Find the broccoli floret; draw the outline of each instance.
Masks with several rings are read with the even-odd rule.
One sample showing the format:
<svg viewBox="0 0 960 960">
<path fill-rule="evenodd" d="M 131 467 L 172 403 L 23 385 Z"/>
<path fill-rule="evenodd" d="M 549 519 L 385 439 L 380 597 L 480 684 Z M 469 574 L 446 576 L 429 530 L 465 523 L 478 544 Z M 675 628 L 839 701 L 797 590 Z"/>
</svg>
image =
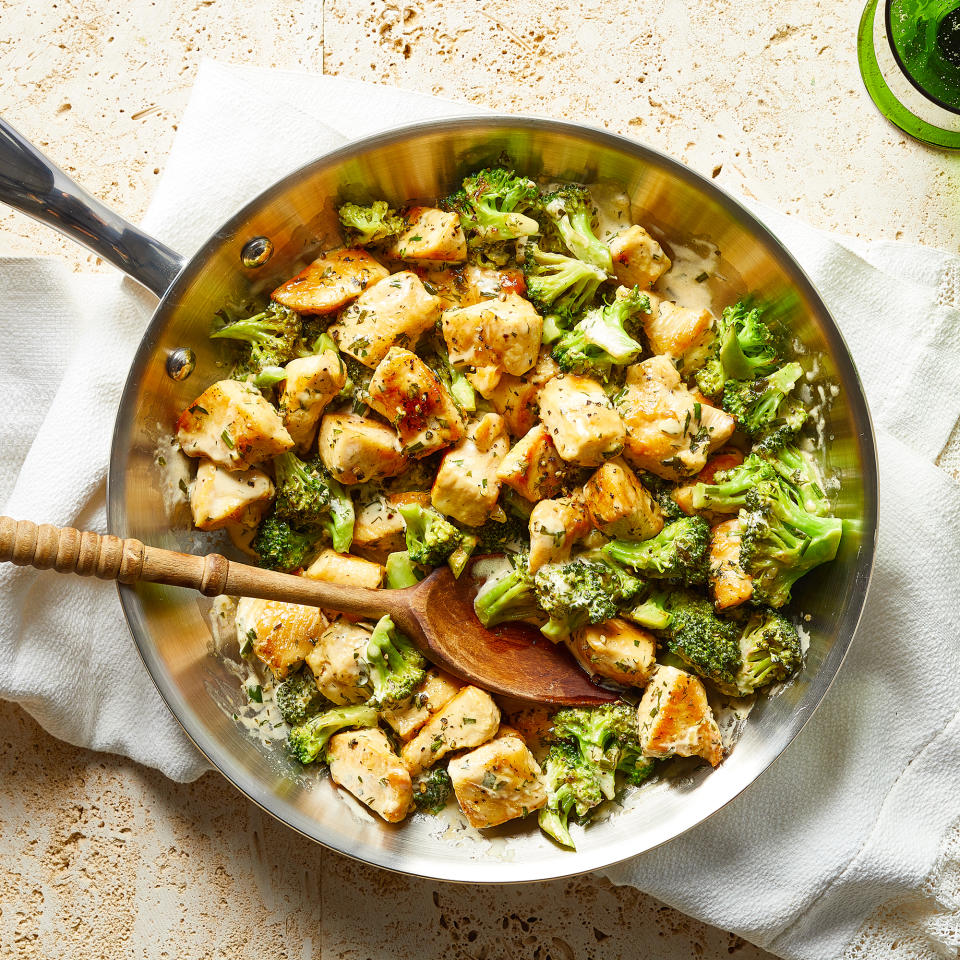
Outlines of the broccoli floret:
<svg viewBox="0 0 960 960">
<path fill-rule="evenodd" d="M 640 785 L 650 777 L 654 771 L 655 761 L 642 755 L 639 741 L 623 746 L 617 765 L 617 772 L 623 775 L 624 779 L 629 783 L 636 786 Z"/>
<path fill-rule="evenodd" d="M 633 363 L 642 351 L 642 345 L 627 332 L 626 326 L 630 318 L 650 309 L 650 298 L 635 288 L 625 297 L 619 297 L 602 307 L 589 310 L 573 329 L 562 335 L 554 348 L 553 355 L 563 371 L 592 374 L 606 381 L 612 366 L 624 366 Z"/>
<path fill-rule="evenodd" d="M 747 695 L 768 684 L 785 680 L 801 666 L 803 656 L 799 635 L 791 622 L 775 611 L 765 611 L 754 614 L 746 624 L 740 639 L 741 663 L 735 678 L 736 693 Z"/>
<path fill-rule="evenodd" d="M 299 314 L 275 302 L 271 302 L 265 310 L 253 316 L 228 324 L 210 334 L 211 339 L 228 339 L 247 343 L 249 348 L 246 358 L 234 369 L 234 376 L 259 373 L 264 367 L 279 367 L 297 357 L 303 350 L 301 341 L 302 323 Z"/>
<path fill-rule="evenodd" d="M 417 564 L 434 567 L 443 564 L 457 548 L 463 539 L 462 533 L 433 508 L 425 507 L 418 503 L 406 503 L 399 506 L 399 511 L 404 520 L 406 545 L 411 561 Z"/>
<path fill-rule="evenodd" d="M 737 419 L 739 428 L 754 438 L 764 437 L 771 448 L 776 444 L 774 437 L 780 438 L 781 443 L 795 435 L 802 425 L 806 417 L 805 408 L 796 400 L 788 400 L 788 396 L 804 372 L 799 363 L 793 362 L 785 365 L 767 376 L 752 381 L 726 380 L 723 391 L 723 408 Z"/>
<path fill-rule="evenodd" d="M 746 300 L 724 309 L 718 321 L 712 356 L 696 375 L 697 384 L 708 397 L 722 394 L 726 380 L 756 380 L 774 372 L 786 353 L 786 338 L 780 325 L 772 321 L 765 321 L 762 310 Z"/>
<path fill-rule="evenodd" d="M 315 549 L 319 538 L 317 532 L 309 528 L 299 529 L 287 521 L 279 518 L 274 511 L 262 520 L 252 544 L 261 566 L 274 570 L 288 571 L 300 568 Z"/>
<path fill-rule="evenodd" d="M 547 618 L 538 603 L 533 581 L 528 569 L 528 557 L 525 552 L 511 556 L 512 569 L 506 576 L 484 583 L 474 602 L 475 611 L 481 623 L 487 628 L 506 622 L 528 622 L 540 627 Z"/>
<path fill-rule="evenodd" d="M 274 458 L 276 485 L 275 509 L 277 516 L 281 519 L 304 524 L 320 523 L 328 516 L 330 505 L 329 475 L 318 459 L 307 463 L 301 460 L 291 451 Z"/>
<path fill-rule="evenodd" d="M 654 578 L 680 581 L 690 585 L 704 584 L 708 575 L 708 554 L 710 539 L 710 528 L 708 523 L 699 516 L 682 518 L 665 526 L 657 536 L 641 542 L 621 541 L 612 541 L 604 546 L 602 552 L 609 558 L 632 568 L 635 572 L 642 573 Z"/>
<path fill-rule="evenodd" d="M 479 541 L 476 536 L 464 534 L 458 546 L 448 558 L 447 562 L 455 578 L 459 578 L 470 560 L 478 545 Z"/>
<path fill-rule="evenodd" d="M 277 686 L 273 696 L 276 705 L 284 720 L 291 725 L 301 724 L 324 707 L 326 700 L 317 687 L 315 679 L 309 670 L 303 669 L 288 677 Z"/>
<path fill-rule="evenodd" d="M 738 466 L 726 471 L 718 472 L 714 477 L 714 482 L 710 484 L 700 482 L 695 485 L 692 497 L 692 505 L 695 510 L 707 510 L 723 513 L 736 513 L 745 506 L 747 494 L 758 484 L 773 479 L 776 473 L 770 461 L 756 454 L 751 454 Z"/>
<path fill-rule="evenodd" d="M 766 460 L 799 494 L 799 504 L 809 513 L 816 516 L 828 516 L 831 511 L 830 503 L 825 493 L 822 475 L 811 455 L 791 444 L 786 444 L 772 452 L 762 452 Z"/>
<path fill-rule="evenodd" d="M 288 736 L 288 745 L 294 757 L 302 764 L 313 763 L 323 753 L 330 738 L 339 731 L 346 728 L 373 727 L 377 722 L 377 710 L 368 704 L 336 707 L 315 715 L 303 723 L 293 727 Z"/>
<path fill-rule="evenodd" d="M 792 585 L 802 576 L 817 566 L 835 558 L 842 535 L 843 522 L 835 518 L 810 514 L 802 507 L 803 495 L 790 483 L 775 472 L 774 478 L 760 483 L 747 493 L 744 508 L 739 514 L 741 533 L 740 565 L 753 581 L 753 601 L 779 608 L 789 602 Z"/>
<path fill-rule="evenodd" d="M 687 590 L 679 589 L 668 593 L 660 600 L 671 617 L 665 631 L 667 649 L 701 676 L 728 686 L 733 685 L 740 665 L 740 629 L 734 621 L 723 619 L 717 615 L 711 602 L 705 597 Z"/>
<path fill-rule="evenodd" d="M 426 677 L 426 661 L 404 634 L 397 630 L 389 616 L 384 616 L 377 623 L 371 635 L 363 660 L 367 677 L 373 692 L 370 702 L 380 707 L 398 707 L 406 701 Z"/>
<path fill-rule="evenodd" d="M 581 755 L 595 766 L 597 782 L 604 797 L 611 800 L 615 794 L 615 775 L 625 745 L 631 745 L 639 752 L 636 709 L 623 701 L 594 708 L 569 709 L 558 712 L 553 719 L 553 730 L 557 739 L 575 742 Z"/>
<path fill-rule="evenodd" d="M 511 512 L 506 514 L 503 520 L 489 518 L 482 527 L 466 528 L 469 534 L 477 537 L 478 542 L 475 552 L 479 555 L 498 553 L 514 553 L 524 549 L 529 549 L 529 530 L 528 521 Z"/>
<path fill-rule="evenodd" d="M 601 558 L 579 558 L 560 564 L 549 564 L 538 570 L 534 578 L 534 587 L 538 604 L 550 617 L 540 632 L 555 642 L 565 638 L 581 625 L 588 623 L 601 623 L 616 616 L 621 606 L 633 599 L 642 587 L 642 583 L 619 567 Z"/>
<path fill-rule="evenodd" d="M 342 205 L 338 211 L 339 219 L 345 230 L 345 237 L 352 245 L 363 246 L 376 243 L 402 233 L 406 226 L 404 219 L 388 206 L 387 202 L 380 200 L 366 206 L 349 203 Z"/>
<path fill-rule="evenodd" d="M 576 258 L 598 267 L 608 274 L 612 272 L 612 258 L 609 248 L 594 234 L 594 207 L 589 191 L 583 186 L 576 184 L 566 184 L 542 198 L 543 208 L 562 238 L 564 244 Z"/>
<path fill-rule="evenodd" d="M 345 365 L 347 374 L 345 382 L 338 395 L 339 400 L 352 401 L 352 413 L 362 416 L 368 412 L 369 396 L 368 388 L 372 377 L 373 371 L 349 355 L 342 355 L 342 359 Z"/>
<path fill-rule="evenodd" d="M 682 518 L 686 515 L 673 497 L 673 493 L 676 488 L 676 484 L 650 473 L 643 472 L 637 475 L 641 482 L 661 509 L 666 523 Z"/>
<path fill-rule="evenodd" d="M 453 791 L 452 783 L 446 768 L 436 767 L 425 773 L 413 779 L 413 802 L 418 811 L 434 815 L 439 813 L 447 804 Z"/>
<path fill-rule="evenodd" d="M 386 575 L 386 585 L 388 589 L 401 589 L 416 585 L 423 578 L 423 573 L 411 560 L 408 551 L 399 551 L 390 553 L 387 557 L 385 565 Z"/>
<path fill-rule="evenodd" d="M 348 553 L 352 544 L 355 521 L 355 511 L 352 499 L 346 489 L 336 480 L 329 475 L 327 481 L 330 492 L 329 516 L 323 523 L 324 528 L 330 536 L 332 548 L 339 553 Z"/>
<path fill-rule="evenodd" d="M 535 207 L 539 197 L 536 185 L 531 181 L 501 167 L 484 169 L 464 179 L 462 189 L 447 199 L 446 206 L 459 214 L 462 227 L 469 233 L 471 242 L 492 244 L 521 237 L 531 236 L 540 232 L 539 222 L 524 213 Z"/>
<path fill-rule="evenodd" d="M 606 278 L 605 272 L 592 265 L 564 255 L 543 250 L 534 244 L 528 244 L 524 263 L 528 299 L 543 313 L 553 318 L 551 323 L 559 329 L 568 329 L 575 317 L 592 302 L 600 285 Z"/>
<path fill-rule="evenodd" d="M 569 831 L 569 820 L 573 816 L 581 820 L 588 818 L 591 810 L 602 802 L 603 798 L 594 765 L 582 756 L 576 744 L 569 741 L 560 741 L 552 746 L 544 763 L 544 772 L 547 794 L 547 803 L 540 811 L 538 817 L 540 827 L 561 845 L 576 849 Z"/>
</svg>

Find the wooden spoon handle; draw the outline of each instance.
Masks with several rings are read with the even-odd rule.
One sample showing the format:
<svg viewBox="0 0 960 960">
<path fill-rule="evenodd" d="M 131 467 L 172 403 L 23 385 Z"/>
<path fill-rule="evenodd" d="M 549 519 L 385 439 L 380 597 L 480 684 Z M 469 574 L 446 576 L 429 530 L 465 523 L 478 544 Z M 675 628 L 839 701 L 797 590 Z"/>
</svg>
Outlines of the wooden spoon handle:
<svg viewBox="0 0 960 960">
<path fill-rule="evenodd" d="M 0 516 L 0 562 L 4 562 L 128 583 L 144 581 L 196 589 L 208 597 L 222 594 L 253 597 L 319 606 L 330 610 L 364 616 L 398 615 L 409 609 L 405 591 L 382 591 L 321 582 L 233 562 L 218 554 L 198 556 L 147 546 L 140 541 L 12 519 Z"/>
</svg>

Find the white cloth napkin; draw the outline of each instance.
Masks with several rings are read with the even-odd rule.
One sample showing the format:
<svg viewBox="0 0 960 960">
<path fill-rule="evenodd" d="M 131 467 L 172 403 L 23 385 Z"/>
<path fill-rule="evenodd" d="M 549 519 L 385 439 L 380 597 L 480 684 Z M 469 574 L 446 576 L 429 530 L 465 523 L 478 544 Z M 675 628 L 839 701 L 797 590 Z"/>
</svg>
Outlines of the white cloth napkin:
<svg viewBox="0 0 960 960">
<path fill-rule="evenodd" d="M 960 680 L 956 588 L 960 578 L 960 489 L 935 462 L 948 445 L 960 410 L 960 312 L 953 305 L 960 282 L 960 258 L 895 243 L 868 244 L 832 237 L 768 210 L 757 210 L 803 264 L 838 320 L 863 377 L 876 423 L 881 463 L 881 535 L 874 582 L 861 630 L 840 676 L 810 725 L 759 782 L 707 823 L 650 854 L 606 871 L 615 882 L 632 884 L 681 909 L 790 958 L 955 956 L 960 942 L 957 879 L 960 763 Z M 127 280 L 71 276 L 47 260 L 0 261 L 0 397 L 9 421 L 0 455 L 0 501 L 10 515 L 103 529 L 103 486 L 111 426 L 121 382 L 153 301 Z M 418 119 L 477 112 L 474 107 L 347 80 L 204 63 L 144 227 L 188 255 L 240 202 L 305 160 L 354 137 Z M 126 632 L 113 586 L 0 568 L 0 696 L 20 701 L 50 732 L 71 742 L 122 753 L 186 781 L 207 768 L 158 699 Z M 297 137 L 274 137 L 277 128 L 297 131 Z"/>
</svg>

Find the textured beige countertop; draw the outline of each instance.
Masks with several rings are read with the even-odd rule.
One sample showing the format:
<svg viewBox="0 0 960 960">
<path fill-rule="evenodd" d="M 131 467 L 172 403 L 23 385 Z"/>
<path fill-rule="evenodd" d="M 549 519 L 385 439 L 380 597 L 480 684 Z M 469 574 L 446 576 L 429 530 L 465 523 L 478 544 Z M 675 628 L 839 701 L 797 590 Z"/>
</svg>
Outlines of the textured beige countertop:
<svg viewBox="0 0 960 960">
<path fill-rule="evenodd" d="M 135 221 L 143 214 L 160 174 L 200 58 L 336 73 L 522 112 L 588 120 L 668 151 L 725 186 L 826 228 L 865 237 L 895 238 L 958 249 L 958 159 L 914 144 L 879 118 L 860 86 L 853 49 L 860 4 L 835 0 L 650 0 L 577 0 L 561 5 L 512 0 L 329 0 L 294 4 L 273 0 L 242 4 L 216 0 L 57 0 L 56 4 L 0 0 L 0 112 L 94 193 Z M 17 707 L 0 703 L 0 958 L 248 957 L 342 960 L 572 958 L 759 958 L 769 956 L 732 936 L 704 926 L 638 893 L 589 877 L 519 888 L 456 887 L 406 879 L 365 867 L 310 845 L 263 814 L 213 773 L 192 785 L 176 785 L 131 762 L 66 746 L 49 737 Z M 70 243 L 6 208 L 0 211 L 0 256 L 43 253 L 62 257 L 79 270 L 108 269 Z"/>
</svg>

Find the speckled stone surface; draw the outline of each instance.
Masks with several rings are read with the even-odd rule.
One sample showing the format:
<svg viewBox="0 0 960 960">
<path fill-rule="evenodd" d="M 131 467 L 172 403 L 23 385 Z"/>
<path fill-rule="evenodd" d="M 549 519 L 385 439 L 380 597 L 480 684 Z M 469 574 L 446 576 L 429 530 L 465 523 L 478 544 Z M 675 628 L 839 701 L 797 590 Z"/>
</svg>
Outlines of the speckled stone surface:
<svg viewBox="0 0 960 960">
<path fill-rule="evenodd" d="M 58 0 L 48 3 L 0 0 L 0 113 L 97 195 L 133 220 L 144 214 L 201 58 L 342 74 L 522 112 L 589 120 L 668 151 L 728 187 L 831 230 L 867 237 L 900 238 L 957 250 L 960 232 L 956 211 L 960 160 L 910 141 L 876 115 L 855 72 L 854 39 L 860 4 L 833 0 L 649 0 L 575 0 L 559 5 L 520 0 L 315 0 L 311 3 L 148 0 Z M 633 892 L 590 877 L 520 888 L 455 887 L 402 878 L 365 867 L 306 843 L 262 813 L 212 773 L 192 785 L 175 785 L 131 762 L 66 746 L 49 737 L 17 707 L 0 703 L 0 958 L 319 958 L 326 960 L 589 958 L 761 958 L 769 955 Z M 18 214 L 0 209 L 0 255 L 51 253 L 80 270 L 109 269 L 73 245 Z"/>
</svg>

